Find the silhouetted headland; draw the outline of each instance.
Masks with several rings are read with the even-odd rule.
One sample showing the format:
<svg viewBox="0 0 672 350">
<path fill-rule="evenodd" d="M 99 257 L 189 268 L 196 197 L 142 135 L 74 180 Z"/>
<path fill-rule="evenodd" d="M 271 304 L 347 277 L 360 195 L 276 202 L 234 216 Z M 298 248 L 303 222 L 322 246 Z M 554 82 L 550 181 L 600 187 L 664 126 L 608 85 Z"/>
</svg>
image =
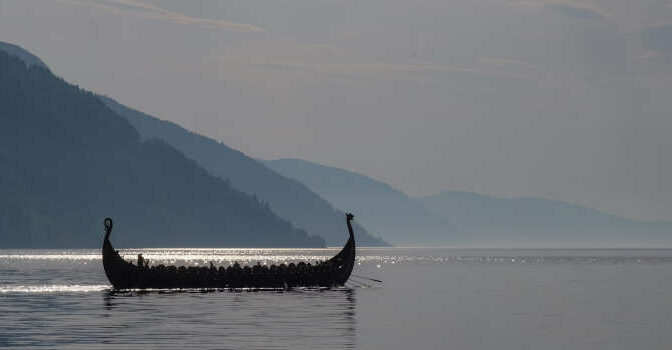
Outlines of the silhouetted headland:
<svg viewBox="0 0 672 350">
<path fill-rule="evenodd" d="M 0 196 L 0 248 L 98 247 L 99 237 L 93 233 L 98 226 L 96 218 L 109 215 L 123 219 L 124 236 L 119 239 L 124 246 L 145 247 L 159 242 L 168 247 L 325 247 L 324 240 L 294 226 L 274 213 L 268 204 L 234 188 L 226 180 L 213 176 L 195 162 L 165 142 L 154 139 L 144 141 L 128 121 L 111 110 L 94 95 L 53 75 L 45 66 L 37 64 L 27 65 L 20 57 L 0 50 Z"/>
</svg>

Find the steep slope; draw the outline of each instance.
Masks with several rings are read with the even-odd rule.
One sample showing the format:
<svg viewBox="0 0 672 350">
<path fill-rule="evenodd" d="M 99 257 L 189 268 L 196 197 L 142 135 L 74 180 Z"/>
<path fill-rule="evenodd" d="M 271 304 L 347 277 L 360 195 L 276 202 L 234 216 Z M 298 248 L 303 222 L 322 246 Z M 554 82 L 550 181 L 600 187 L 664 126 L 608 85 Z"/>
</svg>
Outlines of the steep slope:
<svg viewBox="0 0 672 350">
<path fill-rule="evenodd" d="M 324 238 L 329 245 L 342 245 L 348 238 L 344 223 L 345 214 L 341 211 L 336 210 L 326 201 L 298 181 L 281 176 L 258 161 L 221 143 L 201 135 L 190 132 L 174 123 L 164 121 L 124 106 L 107 97 L 100 97 L 110 108 L 128 120 L 139 132 L 143 139 L 159 139 L 165 141 L 198 163 L 212 174 L 221 178 L 229 180 L 232 186 L 256 197 L 269 204 L 272 210 L 280 216 L 289 220 L 295 225 Z M 357 244 L 365 246 L 384 246 L 389 244 L 368 234 L 361 226 L 355 225 L 357 236 Z M 358 219 L 364 216 L 358 214 Z"/>
<path fill-rule="evenodd" d="M 3 51 L 22 60 L 26 65 L 31 66 L 38 66 L 43 68 L 48 69 L 47 65 L 39 58 L 36 56 L 17 45 L 5 42 L 0 41 L 0 51 Z"/>
<path fill-rule="evenodd" d="M 636 221 L 582 206 L 560 201 L 534 197 L 520 198 L 501 198 L 460 191 L 446 191 L 438 195 L 418 199 L 434 212 L 443 215 L 453 223 L 459 231 L 465 233 L 471 241 L 531 243 L 545 242 L 554 243 L 612 243 L 672 241 L 672 223 Z"/>
<path fill-rule="evenodd" d="M 368 229 L 395 244 L 413 245 L 437 243 L 446 244 L 452 244 L 459 241 L 459 237 L 455 236 L 449 222 L 440 216 L 428 211 L 425 207 L 403 193 L 382 182 L 342 169 L 320 165 L 303 160 L 293 159 L 279 159 L 281 160 L 265 161 L 266 165 L 283 175 L 300 181 L 338 208 L 345 210 L 351 210 L 360 214 L 360 220 Z"/>
<path fill-rule="evenodd" d="M 269 247 L 292 246 L 324 246 L 323 239 L 308 236 L 305 231 L 294 228 L 290 223 L 278 218 L 268 207 L 246 194 L 234 189 L 225 181 L 210 175 L 195 163 L 167 144 L 159 141 L 142 142 L 136 130 L 124 119 L 105 106 L 96 96 L 67 83 L 40 65 L 27 65 L 16 55 L 0 50 L 0 247 L 99 247 L 101 240 L 101 220 L 105 216 L 116 218 L 116 241 L 119 246 L 260 246 Z"/>
</svg>

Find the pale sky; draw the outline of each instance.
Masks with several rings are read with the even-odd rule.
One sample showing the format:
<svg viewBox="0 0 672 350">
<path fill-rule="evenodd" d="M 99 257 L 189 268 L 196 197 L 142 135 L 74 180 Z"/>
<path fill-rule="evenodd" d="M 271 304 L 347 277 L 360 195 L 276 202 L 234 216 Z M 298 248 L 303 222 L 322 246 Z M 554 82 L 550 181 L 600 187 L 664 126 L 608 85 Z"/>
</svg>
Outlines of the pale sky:
<svg viewBox="0 0 672 350">
<path fill-rule="evenodd" d="M 574 202 L 635 218 L 672 220 L 672 0 L 144 0 L 0 0 L 0 40 L 20 45 L 43 59 L 55 73 L 86 89 L 109 95 L 122 103 L 211 137 L 255 157 L 267 159 L 293 157 L 349 169 L 385 181 L 411 195 L 434 194 L 449 188 L 505 196 L 541 196 Z"/>
</svg>

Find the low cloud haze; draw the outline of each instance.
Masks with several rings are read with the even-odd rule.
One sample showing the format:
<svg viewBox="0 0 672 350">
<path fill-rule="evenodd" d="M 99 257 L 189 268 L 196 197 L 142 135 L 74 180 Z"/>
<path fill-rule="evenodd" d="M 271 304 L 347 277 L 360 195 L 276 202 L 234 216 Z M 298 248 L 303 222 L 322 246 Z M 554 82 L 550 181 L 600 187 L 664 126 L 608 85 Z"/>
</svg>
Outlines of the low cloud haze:
<svg viewBox="0 0 672 350">
<path fill-rule="evenodd" d="M 639 219 L 669 219 L 672 215 L 672 98 L 672 2 L 668 0 L 598 0 L 594 1 L 518 0 L 365 0 L 287 0 L 151 0 L 0 0 L 0 40 L 20 45 L 44 60 L 57 75 L 148 113 L 170 120 L 259 158 L 302 158 L 349 169 L 385 181 L 411 195 L 435 194 L 448 188 L 503 196 L 542 196 L 582 204 Z"/>
</svg>

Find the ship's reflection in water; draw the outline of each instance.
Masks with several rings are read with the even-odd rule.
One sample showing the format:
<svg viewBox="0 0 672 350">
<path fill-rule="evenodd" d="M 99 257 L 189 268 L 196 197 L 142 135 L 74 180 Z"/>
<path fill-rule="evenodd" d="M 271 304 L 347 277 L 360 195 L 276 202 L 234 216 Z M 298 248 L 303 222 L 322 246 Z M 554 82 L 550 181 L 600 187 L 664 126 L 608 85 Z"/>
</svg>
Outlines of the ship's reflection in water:
<svg viewBox="0 0 672 350">
<path fill-rule="evenodd" d="M 110 291 L 103 293 L 103 319 L 105 332 L 100 340 L 105 344 L 120 344 L 127 343 L 124 338 L 131 335 L 135 342 L 140 339 L 149 344 L 169 344 L 173 346 L 197 346 L 210 347 L 214 344 L 221 344 L 221 348 L 250 348 L 269 349 L 282 348 L 357 349 L 356 289 L 343 287 L 328 289 L 297 289 L 286 291 L 257 291 L 245 290 L 231 291 L 175 290 L 118 292 Z"/>
</svg>

